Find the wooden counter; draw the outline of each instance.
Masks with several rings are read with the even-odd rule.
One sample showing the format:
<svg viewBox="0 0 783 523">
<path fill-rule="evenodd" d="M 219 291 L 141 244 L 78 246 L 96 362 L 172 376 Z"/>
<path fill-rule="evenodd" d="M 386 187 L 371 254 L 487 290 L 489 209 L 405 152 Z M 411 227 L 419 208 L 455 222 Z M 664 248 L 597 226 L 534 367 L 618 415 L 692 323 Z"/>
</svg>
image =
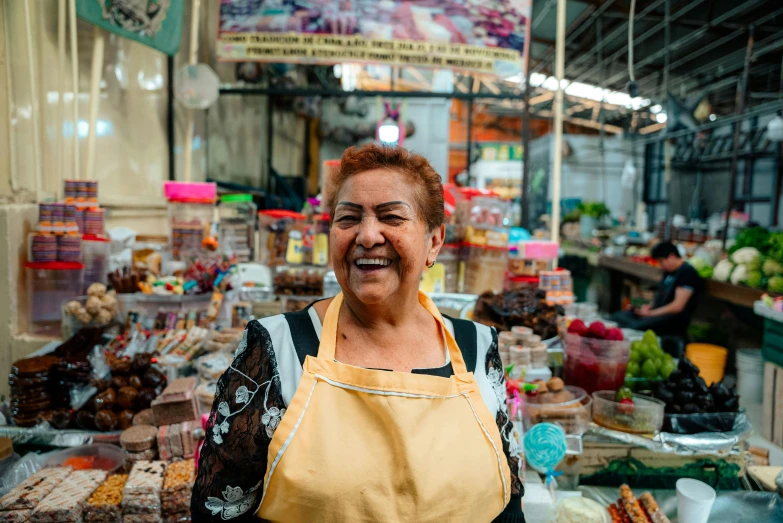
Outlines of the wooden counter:
<svg viewBox="0 0 783 523">
<path fill-rule="evenodd" d="M 740 286 L 714 280 L 706 279 L 704 287 L 704 294 L 713 298 L 744 307 L 752 308 L 755 301 L 759 300 L 764 293 L 763 290 Z M 663 274 L 662 269 L 645 264 L 636 263 L 625 258 L 611 257 L 600 255 L 598 261 L 598 266 L 613 271 L 636 277 L 643 280 L 655 282 L 660 282 Z"/>
</svg>

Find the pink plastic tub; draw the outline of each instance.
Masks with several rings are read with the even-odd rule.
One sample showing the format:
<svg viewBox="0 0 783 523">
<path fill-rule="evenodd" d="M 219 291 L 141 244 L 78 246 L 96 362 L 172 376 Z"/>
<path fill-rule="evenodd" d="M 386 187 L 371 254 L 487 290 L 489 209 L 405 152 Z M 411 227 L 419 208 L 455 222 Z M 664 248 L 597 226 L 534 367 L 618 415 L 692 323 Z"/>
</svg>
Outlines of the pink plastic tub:
<svg viewBox="0 0 783 523">
<path fill-rule="evenodd" d="M 216 184 L 204 182 L 178 182 L 170 181 L 164 183 L 164 192 L 165 196 L 169 201 L 186 202 L 206 202 L 210 201 L 214 202 L 216 199 Z"/>
</svg>

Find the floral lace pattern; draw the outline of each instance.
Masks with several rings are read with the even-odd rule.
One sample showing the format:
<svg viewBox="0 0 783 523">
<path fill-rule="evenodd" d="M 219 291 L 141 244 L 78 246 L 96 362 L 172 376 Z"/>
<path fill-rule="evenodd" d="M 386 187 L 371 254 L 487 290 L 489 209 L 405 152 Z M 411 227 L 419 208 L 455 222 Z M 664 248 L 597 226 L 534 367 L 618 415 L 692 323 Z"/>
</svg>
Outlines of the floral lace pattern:
<svg viewBox="0 0 783 523">
<path fill-rule="evenodd" d="M 285 411 L 274 348 L 268 332 L 260 323 L 254 321 L 249 324 L 235 353 L 234 361 L 218 382 L 215 399 L 206 430 L 207 437 L 201 451 L 198 476 L 194 488 L 191 506 L 192 519 L 195 523 L 209 521 L 258 522 L 254 515 L 260 502 L 260 494 L 266 469 L 269 443 Z"/>
<path fill-rule="evenodd" d="M 257 500 L 257 490 L 260 485 L 260 483 L 245 493 L 241 487 L 235 487 L 227 486 L 223 493 L 223 500 L 209 496 L 205 504 L 206 508 L 210 510 L 213 516 L 220 515 L 223 520 L 233 519 L 248 512 L 255 504 Z"/>
<path fill-rule="evenodd" d="M 509 418 L 506 401 L 506 387 L 503 367 L 498 348 L 497 333 L 493 328 L 492 337 L 492 343 L 487 353 L 486 360 L 486 366 L 487 376 L 497 398 L 499 406 L 496 416 L 496 422 L 499 429 L 507 461 L 511 472 L 511 492 L 513 496 L 522 496 L 525 490 L 519 477 L 519 448 L 513 424 Z"/>
</svg>

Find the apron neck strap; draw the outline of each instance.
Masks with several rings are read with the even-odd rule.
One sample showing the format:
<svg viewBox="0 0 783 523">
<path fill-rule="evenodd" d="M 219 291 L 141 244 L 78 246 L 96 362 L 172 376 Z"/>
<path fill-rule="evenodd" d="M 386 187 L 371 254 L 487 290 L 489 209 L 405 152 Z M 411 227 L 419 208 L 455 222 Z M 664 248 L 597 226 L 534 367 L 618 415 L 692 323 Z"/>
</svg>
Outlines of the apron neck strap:
<svg viewBox="0 0 783 523">
<path fill-rule="evenodd" d="M 318 357 L 327 360 L 334 360 L 336 345 L 339 314 L 344 300 L 342 291 L 333 300 L 327 309 L 323 324 L 318 353 Z M 445 325 L 442 316 L 433 302 L 427 295 L 419 291 L 419 302 L 439 323 L 445 335 L 452 367 L 454 374 L 466 374 L 467 370 L 462 354 L 454 338 Z"/>
</svg>

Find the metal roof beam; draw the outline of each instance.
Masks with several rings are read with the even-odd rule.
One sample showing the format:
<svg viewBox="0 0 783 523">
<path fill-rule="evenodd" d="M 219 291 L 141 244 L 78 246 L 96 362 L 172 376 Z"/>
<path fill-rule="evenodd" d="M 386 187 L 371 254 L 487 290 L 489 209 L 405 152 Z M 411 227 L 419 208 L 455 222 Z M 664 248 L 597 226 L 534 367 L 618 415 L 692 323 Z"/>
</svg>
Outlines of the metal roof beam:
<svg viewBox="0 0 783 523">
<path fill-rule="evenodd" d="M 701 46 L 690 53 L 674 61 L 670 65 L 670 71 L 689 62 L 710 51 L 741 36 L 747 31 L 747 27 L 742 27 L 719 39 L 704 46 Z M 644 92 L 646 84 L 657 83 L 657 76 L 649 75 L 639 80 L 639 88 L 640 92 Z M 780 15 L 783 15 L 783 8 L 774 11 L 764 16 L 757 20 L 756 24 L 762 24 Z M 656 91 L 656 96 L 661 92 Z"/>
<path fill-rule="evenodd" d="M 767 0 L 755 0 L 753 1 L 747 1 L 737 6 L 725 13 L 710 21 L 704 26 L 671 43 L 670 46 L 670 51 L 676 50 L 700 38 L 706 34 L 711 26 L 716 23 L 720 23 L 737 15 L 758 4 L 765 3 Z M 659 58 L 664 56 L 667 51 L 666 49 L 662 49 L 633 64 L 640 69 L 645 66 L 652 63 Z M 627 73 L 623 72 L 610 77 L 606 82 L 609 85 L 624 78 Z M 627 49 L 619 51 L 610 57 L 610 61 L 616 58 L 618 54 L 623 54 L 627 53 Z M 662 22 L 651 29 L 647 34 L 653 32 L 659 27 L 664 28 L 666 24 Z M 689 6 L 695 7 L 705 0 L 696 0 Z M 677 14 L 673 14 L 672 19 L 676 18 Z M 642 42 L 639 38 L 636 42 Z M 678 13 L 683 11 L 682 8 Z"/>
<path fill-rule="evenodd" d="M 572 61 L 569 65 L 572 68 L 586 62 L 591 57 L 597 53 L 601 49 L 606 46 L 607 42 L 611 41 L 625 32 L 628 25 L 628 20 L 618 26 L 607 36 L 603 39 L 601 43 L 596 45 Z M 656 0 L 634 16 L 634 22 L 643 22 L 645 17 L 664 3 L 667 0 Z M 706 0 L 693 0 L 700 3 Z M 609 58 L 610 62 L 613 58 Z"/>
<path fill-rule="evenodd" d="M 566 42 L 566 48 L 571 44 L 583 33 L 591 26 L 590 21 L 598 18 L 614 4 L 616 0 L 604 0 L 602 4 L 596 8 L 591 4 L 571 25 L 567 31 L 568 36 Z M 544 64 L 554 53 L 555 46 L 553 44 L 544 52 L 532 72 L 539 72 L 544 68 Z"/>
</svg>

